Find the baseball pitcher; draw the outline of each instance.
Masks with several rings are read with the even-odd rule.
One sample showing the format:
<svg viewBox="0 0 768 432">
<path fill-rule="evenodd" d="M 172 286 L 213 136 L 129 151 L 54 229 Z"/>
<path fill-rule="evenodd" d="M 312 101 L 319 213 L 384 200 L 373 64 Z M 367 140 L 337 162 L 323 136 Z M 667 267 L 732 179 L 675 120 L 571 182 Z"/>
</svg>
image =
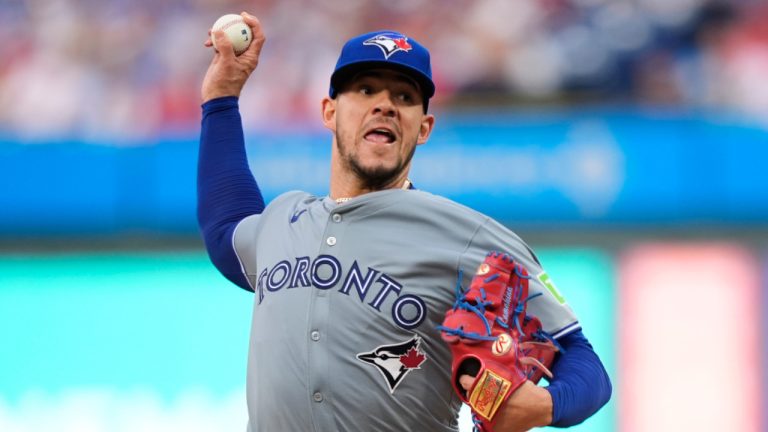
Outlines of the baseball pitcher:
<svg viewBox="0 0 768 432">
<path fill-rule="evenodd" d="M 512 231 L 483 214 L 417 187 L 408 178 L 414 151 L 427 142 L 436 123 L 428 105 L 435 92 L 428 49 L 413 39 L 396 31 L 377 31 L 353 37 L 343 47 L 331 76 L 328 95 L 321 100 L 321 121 L 330 134 L 331 173 L 326 196 L 291 190 L 265 204 L 247 161 L 238 98 L 245 82 L 258 65 L 262 48 L 266 49 L 264 31 L 256 16 L 241 14 L 254 35 L 251 45 L 238 56 L 222 31 L 211 31 L 205 46 L 217 45 L 202 86 L 202 119 L 198 174 L 198 217 L 209 255 L 223 276 L 254 294 L 247 381 L 248 431 L 457 431 L 457 413 L 463 401 L 472 408 L 477 430 L 520 431 L 543 425 L 567 426 L 582 422 L 608 401 L 611 391 L 610 379 L 581 329 L 575 313 L 557 292 L 532 250 Z M 547 376 L 547 386 L 534 383 Z"/>
</svg>

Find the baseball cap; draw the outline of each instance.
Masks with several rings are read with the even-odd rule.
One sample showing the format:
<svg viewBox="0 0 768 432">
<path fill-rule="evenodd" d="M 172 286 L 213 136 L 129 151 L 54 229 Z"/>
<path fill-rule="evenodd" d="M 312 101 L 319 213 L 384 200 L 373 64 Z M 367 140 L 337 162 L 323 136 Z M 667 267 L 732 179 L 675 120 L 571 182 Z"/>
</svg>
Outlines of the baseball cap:
<svg viewBox="0 0 768 432">
<path fill-rule="evenodd" d="M 426 110 L 428 99 L 435 94 L 435 86 L 432 79 L 429 51 L 416 41 L 398 32 L 387 30 L 382 30 L 357 36 L 351 39 L 344 45 L 331 78 L 329 94 L 331 98 L 335 98 L 346 80 L 363 70 L 374 68 L 389 68 L 397 70 L 413 78 L 420 85 Z"/>
</svg>

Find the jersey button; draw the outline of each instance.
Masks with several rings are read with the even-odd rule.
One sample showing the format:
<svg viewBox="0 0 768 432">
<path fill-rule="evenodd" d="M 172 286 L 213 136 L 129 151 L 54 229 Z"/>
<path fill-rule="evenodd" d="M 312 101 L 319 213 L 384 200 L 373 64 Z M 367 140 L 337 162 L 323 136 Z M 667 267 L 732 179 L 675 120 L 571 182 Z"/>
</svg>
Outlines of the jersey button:
<svg viewBox="0 0 768 432">
<path fill-rule="evenodd" d="M 320 332 L 316 330 L 311 332 L 311 339 L 314 341 L 319 341 L 320 339 Z"/>
<path fill-rule="evenodd" d="M 332 215 L 332 220 L 337 223 L 341 222 L 342 218 L 342 216 L 340 214 L 336 213 Z"/>
<path fill-rule="evenodd" d="M 326 242 L 329 246 L 333 246 L 335 245 L 337 241 L 335 237 L 332 236 L 327 238 Z"/>
<path fill-rule="evenodd" d="M 322 393 L 318 392 L 315 392 L 313 395 L 313 399 L 314 401 L 319 403 L 322 402 L 323 398 L 323 397 Z"/>
</svg>

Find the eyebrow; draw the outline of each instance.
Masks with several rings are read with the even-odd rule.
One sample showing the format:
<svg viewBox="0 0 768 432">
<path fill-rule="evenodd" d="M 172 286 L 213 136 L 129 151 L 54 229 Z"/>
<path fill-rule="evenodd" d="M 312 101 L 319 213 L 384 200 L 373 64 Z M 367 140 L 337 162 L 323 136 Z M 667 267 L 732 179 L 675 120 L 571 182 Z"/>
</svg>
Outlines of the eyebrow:
<svg viewBox="0 0 768 432">
<path fill-rule="evenodd" d="M 422 94 L 421 87 L 417 81 L 409 76 L 405 74 L 395 71 L 387 71 L 387 73 L 381 71 L 373 70 L 369 70 L 360 72 L 353 76 L 350 82 L 355 80 L 369 77 L 378 78 L 382 78 L 386 75 L 392 74 L 396 80 L 400 82 L 409 84 L 414 87 L 419 94 Z"/>
</svg>

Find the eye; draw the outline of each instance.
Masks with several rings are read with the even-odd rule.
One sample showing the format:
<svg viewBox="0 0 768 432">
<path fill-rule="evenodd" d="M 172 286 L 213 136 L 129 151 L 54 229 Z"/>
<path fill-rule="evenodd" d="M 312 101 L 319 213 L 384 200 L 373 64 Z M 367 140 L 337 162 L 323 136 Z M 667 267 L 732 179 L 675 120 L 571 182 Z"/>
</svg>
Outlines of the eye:
<svg viewBox="0 0 768 432">
<path fill-rule="evenodd" d="M 359 88 L 359 93 L 365 95 L 369 95 L 373 93 L 371 86 L 367 85 L 361 85 Z"/>
<path fill-rule="evenodd" d="M 399 100 L 406 103 L 412 103 L 414 98 L 413 97 L 410 93 L 400 93 L 398 96 Z"/>
</svg>

